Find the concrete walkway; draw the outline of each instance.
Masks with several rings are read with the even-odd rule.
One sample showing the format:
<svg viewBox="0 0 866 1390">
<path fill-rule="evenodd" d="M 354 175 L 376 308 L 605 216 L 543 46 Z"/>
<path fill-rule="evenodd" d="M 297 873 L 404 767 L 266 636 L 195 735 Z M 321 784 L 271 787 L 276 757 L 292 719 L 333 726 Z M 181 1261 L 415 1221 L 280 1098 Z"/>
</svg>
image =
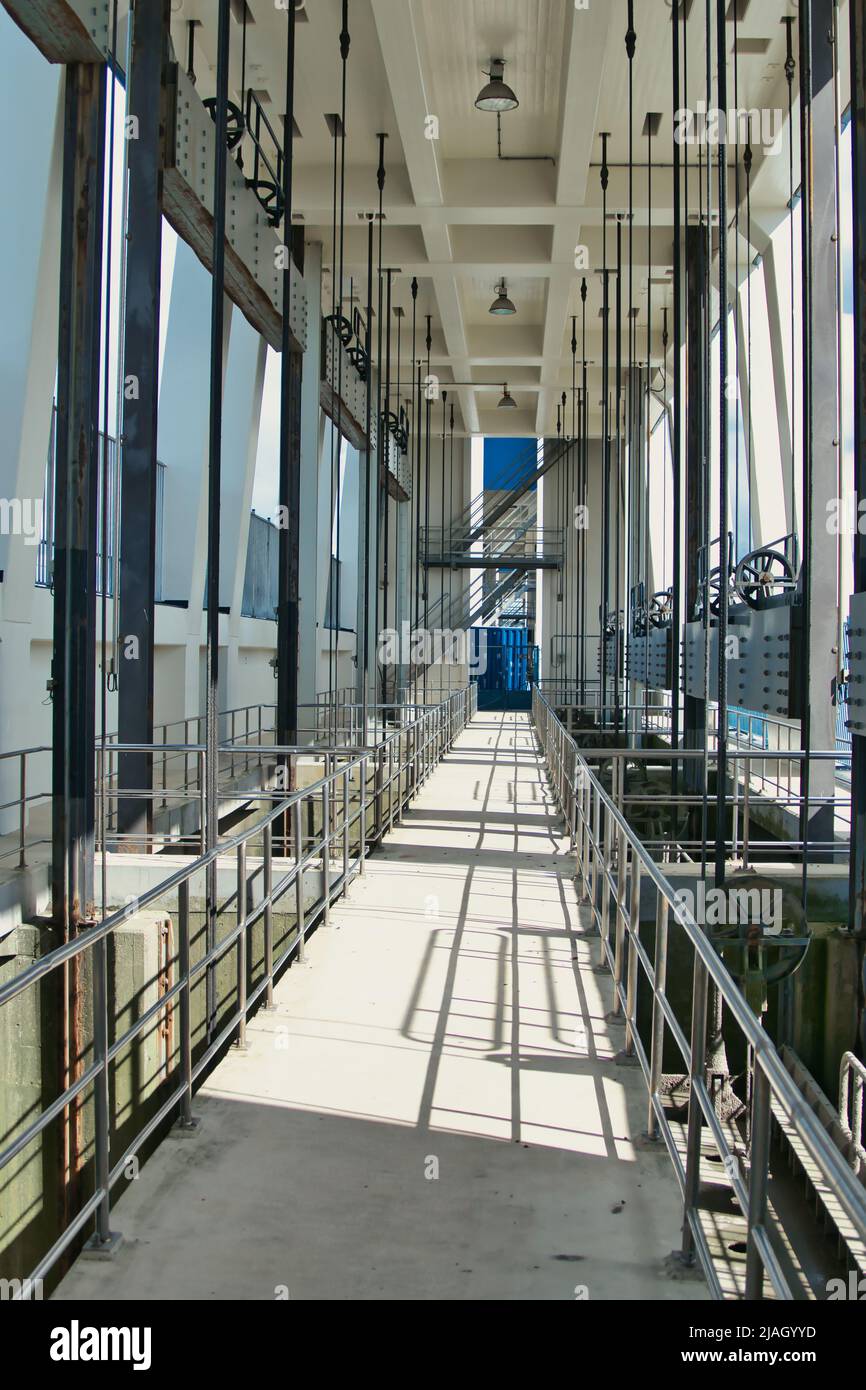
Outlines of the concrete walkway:
<svg viewBox="0 0 866 1390">
<path fill-rule="evenodd" d="M 332 927 L 312 937 L 306 965 L 291 968 L 277 989 L 275 1011 L 256 1015 L 249 1030 L 250 1050 L 225 1059 L 195 1101 L 202 1128 L 191 1138 L 165 1141 L 116 1208 L 112 1221 L 126 1242 L 112 1263 L 78 1262 L 58 1290 L 59 1299 L 275 1299 L 691 1299 L 707 1297 L 702 1283 L 669 1280 L 662 1266 L 679 1235 L 679 1194 L 663 1148 L 642 1146 L 646 1104 L 641 1072 L 614 1062 L 624 1031 L 603 1021 L 612 999 L 608 979 L 593 972 L 565 849 L 528 716 L 479 714 L 332 918 Z"/>
</svg>

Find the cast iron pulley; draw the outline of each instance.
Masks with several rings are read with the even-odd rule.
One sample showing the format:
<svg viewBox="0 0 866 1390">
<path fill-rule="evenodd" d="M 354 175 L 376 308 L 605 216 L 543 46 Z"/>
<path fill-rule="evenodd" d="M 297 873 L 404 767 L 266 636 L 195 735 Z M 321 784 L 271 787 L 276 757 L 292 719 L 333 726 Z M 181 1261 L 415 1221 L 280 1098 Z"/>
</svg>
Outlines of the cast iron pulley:
<svg viewBox="0 0 866 1390">
<path fill-rule="evenodd" d="M 366 350 L 362 347 L 357 346 L 349 348 L 347 355 L 351 364 L 357 372 L 361 381 L 366 383 L 369 366 L 369 359 Z"/>
<path fill-rule="evenodd" d="M 765 548 L 755 550 L 746 555 L 736 566 L 734 584 L 737 595 L 752 609 L 759 610 L 769 607 L 773 599 L 795 592 L 798 578 L 789 559 L 782 551 Z"/>
<path fill-rule="evenodd" d="M 336 335 L 344 348 L 348 348 L 354 337 L 354 329 L 352 323 L 345 315 L 335 312 L 326 317 L 325 322 L 332 325 Z"/>
<path fill-rule="evenodd" d="M 673 588 L 656 592 L 651 600 L 648 615 L 649 624 L 654 628 L 663 628 L 669 625 L 672 619 L 673 607 Z"/>
<path fill-rule="evenodd" d="M 243 111 L 233 102 L 229 99 L 226 103 L 227 122 L 226 143 L 228 150 L 234 150 L 243 138 L 246 130 L 246 124 Z M 205 100 L 203 104 L 216 124 L 218 99 L 212 97 Z"/>
<path fill-rule="evenodd" d="M 646 606 L 642 604 L 635 608 L 633 615 L 633 635 L 640 637 L 647 635 L 650 613 Z"/>
<path fill-rule="evenodd" d="M 247 187 L 251 188 L 264 210 L 268 215 L 270 226 L 275 227 L 282 221 L 284 206 L 283 191 L 273 181 L 265 179 L 246 179 Z"/>
<path fill-rule="evenodd" d="M 722 591 L 721 566 L 714 566 L 710 572 L 708 581 L 709 595 L 709 612 L 714 617 L 718 617 L 721 609 Z M 705 593 L 703 583 L 699 589 L 695 612 L 696 619 L 702 617 Z M 731 574 L 728 570 L 727 578 L 729 602 L 732 595 Z"/>
<path fill-rule="evenodd" d="M 788 882 L 745 870 L 727 878 L 722 890 L 707 890 L 706 930 L 715 947 L 739 983 L 756 1013 L 762 1013 L 767 1008 L 767 987 L 791 976 L 803 962 L 812 937 L 799 895 Z"/>
</svg>

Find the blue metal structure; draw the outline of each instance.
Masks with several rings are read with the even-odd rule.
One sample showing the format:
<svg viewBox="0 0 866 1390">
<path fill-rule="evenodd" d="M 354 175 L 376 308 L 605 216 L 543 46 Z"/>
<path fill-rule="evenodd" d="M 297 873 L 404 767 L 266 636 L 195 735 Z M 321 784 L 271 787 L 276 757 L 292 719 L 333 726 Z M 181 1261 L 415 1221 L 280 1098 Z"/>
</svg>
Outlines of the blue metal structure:
<svg viewBox="0 0 866 1390">
<path fill-rule="evenodd" d="M 538 648 L 531 645 L 529 630 L 518 627 L 479 627 L 471 629 L 473 648 L 473 681 L 478 685 L 478 705 L 480 709 L 495 710 L 522 710 L 531 708 L 531 684 L 538 676 Z"/>
</svg>

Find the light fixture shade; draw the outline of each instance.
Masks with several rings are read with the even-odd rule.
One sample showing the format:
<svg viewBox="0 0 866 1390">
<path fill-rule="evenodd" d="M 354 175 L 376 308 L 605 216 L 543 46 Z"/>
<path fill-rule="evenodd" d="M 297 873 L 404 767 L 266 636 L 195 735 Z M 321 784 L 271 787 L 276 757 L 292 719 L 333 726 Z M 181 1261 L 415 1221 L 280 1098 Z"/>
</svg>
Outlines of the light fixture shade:
<svg viewBox="0 0 866 1390">
<path fill-rule="evenodd" d="M 508 316 L 516 314 L 516 307 L 507 294 L 507 286 L 503 280 L 496 288 L 497 297 L 491 306 L 489 311 L 491 315 L 500 316 Z"/>
<path fill-rule="evenodd" d="M 476 99 L 475 105 L 479 110 L 496 114 L 513 110 L 520 105 L 514 92 L 504 81 L 504 59 L 491 59 L 489 75 L 490 80 L 483 88 Z"/>
<path fill-rule="evenodd" d="M 517 404 L 506 386 L 502 397 L 498 404 L 498 409 L 517 409 Z"/>
</svg>

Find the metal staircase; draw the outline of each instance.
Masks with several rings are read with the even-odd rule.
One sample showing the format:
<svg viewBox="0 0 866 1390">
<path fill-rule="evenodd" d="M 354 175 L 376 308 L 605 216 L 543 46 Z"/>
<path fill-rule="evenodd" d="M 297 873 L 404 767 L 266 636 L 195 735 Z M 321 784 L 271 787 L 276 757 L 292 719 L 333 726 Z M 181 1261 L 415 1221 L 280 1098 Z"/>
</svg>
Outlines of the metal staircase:
<svg viewBox="0 0 866 1390">
<path fill-rule="evenodd" d="M 490 588 L 488 575 L 484 574 L 477 576 L 467 590 L 457 595 L 444 594 L 431 605 L 427 613 L 427 626 L 432 629 L 464 630 L 472 626 L 489 622 L 496 614 L 501 605 L 527 580 L 522 570 L 510 570 Z"/>
<path fill-rule="evenodd" d="M 544 441 L 532 440 L 527 449 L 513 463 L 509 472 L 501 481 L 496 491 L 504 494 L 499 502 L 489 505 L 489 493 L 483 492 L 472 499 L 454 523 L 455 529 L 465 532 L 469 543 L 476 541 L 491 528 L 497 526 L 555 465 L 566 457 L 571 447 L 571 442 L 563 440 L 545 450 Z"/>
</svg>

